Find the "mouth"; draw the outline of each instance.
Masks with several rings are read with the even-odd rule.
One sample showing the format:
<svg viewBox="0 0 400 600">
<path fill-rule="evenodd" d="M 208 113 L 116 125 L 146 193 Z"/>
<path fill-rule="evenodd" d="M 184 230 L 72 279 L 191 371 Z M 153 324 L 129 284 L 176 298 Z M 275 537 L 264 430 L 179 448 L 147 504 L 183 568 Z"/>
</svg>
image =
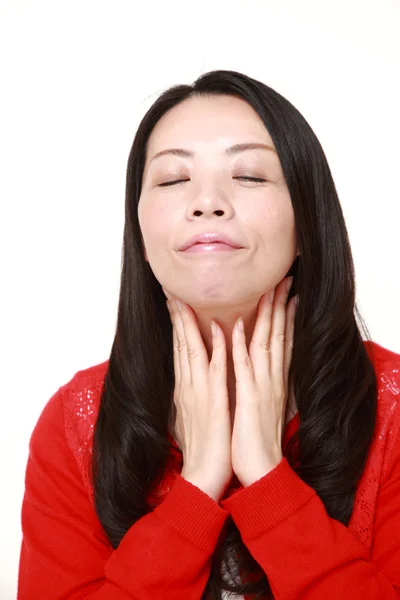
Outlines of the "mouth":
<svg viewBox="0 0 400 600">
<path fill-rule="evenodd" d="M 223 246 L 227 246 L 236 249 L 242 248 L 242 245 L 225 232 L 202 232 L 194 235 L 185 242 L 180 248 L 181 251 L 185 251 L 194 246 L 200 245 L 209 247 L 207 251 L 215 251 L 215 249 L 223 250 Z M 213 245 L 214 250 L 210 250 Z M 197 248 L 194 252 L 198 252 Z"/>
<path fill-rule="evenodd" d="M 221 242 L 214 242 L 212 243 L 196 243 L 181 251 L 186 254 L 188 253 L 193 254 L 204 254 L 225 253 L 229 253 L 237 251 L 243 248 L 236 248 L 228 244 Z"/>
</svg>

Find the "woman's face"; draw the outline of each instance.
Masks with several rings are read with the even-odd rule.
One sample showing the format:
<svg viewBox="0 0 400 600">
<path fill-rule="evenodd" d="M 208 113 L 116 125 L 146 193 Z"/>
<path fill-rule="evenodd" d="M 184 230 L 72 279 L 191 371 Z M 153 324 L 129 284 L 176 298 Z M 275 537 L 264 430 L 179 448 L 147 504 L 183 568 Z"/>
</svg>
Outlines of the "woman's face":
<svg viewBox="0 0 400 600">
<path fill-rule="evenodd" d="M 291 201 L 279 159 L 270 136 L 255 110 L 243 100 L 232 96 L 225 95 L 191 98 L 174 107 L 159 120 L 148 142 L 138 214 L 147 259 L 155 276 L 162 286 L 172 294 L 195 308 L 251 307 L 266 292 L 275 287 L 287 274 L 297 254 L 294 215 Z M 178 250 L 190 236 L 208 232 L 226 233 L 243 247 L 230 252 L 186 253 Z M 267 145 L 273 149 L 249 149 L 233 152 L 228 151 L 231 146 L 248 143 Z M 156 153 L 171 149 L 183 149 L 192 154 L 188 156 L 167 153 L 155 158 Z M 244 177 L 259 178 L 266 182 L 245 181 Z M 165 186 L 160 185 L 178 180 L 186 181 Z"/>
</svg>

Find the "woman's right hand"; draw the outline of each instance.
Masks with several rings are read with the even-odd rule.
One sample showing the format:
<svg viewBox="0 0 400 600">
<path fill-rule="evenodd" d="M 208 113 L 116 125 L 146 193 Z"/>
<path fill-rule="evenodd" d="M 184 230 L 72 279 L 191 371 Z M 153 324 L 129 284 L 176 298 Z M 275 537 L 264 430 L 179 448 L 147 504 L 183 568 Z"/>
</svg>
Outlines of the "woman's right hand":
<svg viewBox="0 0 400 600">
<path fill-rule="evenodd" d="M 174 401 L 176 408 L 176 416 L 174 436 L 183 454 L 183 465 L 181 476 L 204 491 L 218 503 L 233 475 L 231 459 L 231 439 L 232 435 L 227 382 L 227 358 L 225 337 L 222 329 L 217 326 L 218 334 L 212 334 L 213 349 L 210 363 L 204 342 L 197 324 L 196 316 L 190 306 L 183 303 L 180 311 L 174 297 L 164 291 L 169 298 L 167 304 L 173 328 L 173 353 L 175 378 Z"/>
</svg>

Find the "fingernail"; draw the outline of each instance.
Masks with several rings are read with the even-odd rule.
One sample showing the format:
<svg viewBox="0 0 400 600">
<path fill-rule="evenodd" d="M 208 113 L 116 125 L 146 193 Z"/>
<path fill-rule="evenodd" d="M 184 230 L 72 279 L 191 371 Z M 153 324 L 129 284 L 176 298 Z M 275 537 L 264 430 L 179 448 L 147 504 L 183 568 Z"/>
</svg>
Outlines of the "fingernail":
<svg viewBox="0 0 400 600">
<path fill-rule="evenodd" d="M 299 303 L 299 298 L 298 294 L 296 294 L 295 299 L 296 309 Z"/>
<path fill-rule="evenodd" d="M 237 323 L 237 325 L 238 331 L 243 332 L 244 330 L 243 320 L 242 317 L 240 317 Z"/>
<path fill-rule="evenodd" d="M 286 284 L 286 290 L 289 292 L 291 288 L 293 280 L 293 277 L 289 277 Z"/>
</svg>

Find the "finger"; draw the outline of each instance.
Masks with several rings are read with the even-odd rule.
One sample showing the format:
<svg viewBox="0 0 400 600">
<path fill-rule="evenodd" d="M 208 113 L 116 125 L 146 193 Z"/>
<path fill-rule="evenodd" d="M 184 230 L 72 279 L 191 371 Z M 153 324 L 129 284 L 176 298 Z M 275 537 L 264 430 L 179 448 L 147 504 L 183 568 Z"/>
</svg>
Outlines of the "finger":
<svg viewBox="0 0 400 600">
<path fill-rule="evenodd" d="M 173 321 L 173 325 L 175 329 L 177 353 L 178 357 L 180 374 L 180 381 L 191 381 L 191 376 L 185 332 L 178 307 L 175 299 L 170 302 L 170 308 L 171 320 Z"/>
<path fill-rule="evenodd" d="M 246 345 L 246 341 L 244 327 L 240 328 L 240 322 L 244 323 L 240 317 L 234 327 L 232 337 L 232 354 L 236 380 L 236 385 L 250 390 L 254 383 L 254 373 L 250 357 L 249 356 Z"/>
<path fill-rule="evenodd" d="M 277 383 L 283 382 L 284 355 L 285 353 L 286 309 L 286 303 L 289 291 L 286 286 L 291 278 L 286 278 L 280 282 L 275 293 L 273 309 L 271 332 L 271 375 L 273 380 Z"/>
<path fill-rule="evenodd" d="M 175 326 L 174 322 L 175 320 L 175 316 L 173 312 L 173 308 L 171 306 L 171 302 L 167 301 L 167 308 L 168 308 L 172 325 L 173 347 L 173 359 L 175 379 L 176 384 L 180 385 L 181 381 L 181 375 L 179 353 L 179 344 Z"/>
<path fill-rule="evenodd" d="M 202 387 L 205 383 L 205 375 L 208 371 L 209 364 L 207 352 L 197 322 L 195 315 L 191 307 L 180 301 L 181 306 L 178 310 L 179 314 L 179 320 L 180 330 L 177 329 L 178 339 L 181 332 L 183 339 L 180 349 L 180 354 L 182 378 L 185 377 L 194 384 Z"/>
<path fill-rule="evenodd" d="M 295 317 L 296 311 L 296 300 L 298 296 L 296 294 L 289 302 L 287 306 L 286 331 L 285 329 L 285 343 L 284 366 L 284 373 L 285 389 L 288 390 L 288 380 L 293 348 L 294 336 Z"/>
<path fill-rule="evenodd" d="M 211 325 L 212 339 L 213 346 L 211 360 L 209 366 L 209 374 L 212 400 L 214 404 L 221 402 L 226 403 L 228 398 L 227 383 L 227 357 L 225 336 L 221 328 L 214 321 L 215 328 L 212 327 L 213 321 Z"/>
<path fill-rule="evenodd" d="M 260 385 L 264 386 L 268 385 L 270 370 L 271 350 L 270 343 L 273 302 L 275 293 L 275 289 L 262 297 L 259 303 L 256 322 L 251 342 L 249 348 L 249 354 L 253 366 L 255 379 Z"/>
</svg>

